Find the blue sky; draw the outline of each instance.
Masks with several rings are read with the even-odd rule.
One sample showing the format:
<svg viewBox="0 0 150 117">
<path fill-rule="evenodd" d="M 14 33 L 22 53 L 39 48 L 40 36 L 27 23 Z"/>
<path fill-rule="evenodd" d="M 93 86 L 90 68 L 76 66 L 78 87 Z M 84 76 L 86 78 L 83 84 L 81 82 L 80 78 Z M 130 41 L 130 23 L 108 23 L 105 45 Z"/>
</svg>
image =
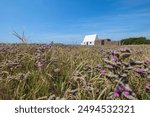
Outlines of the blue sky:
<svg viewBox="0 0 150 117">
<path fill-rule="evenodd" d="M 83 40 L 85 34 L 98 34 L 100 38 L 110 38 L 113 40 L 118 40 L 129 37 L 145 36 L 150 39 L 150 0 L 0 0 L 0 42 L 4 42 L 15 43 L 20 41 L 15 37 L 12 34 L 13 31 L 20 33 L 24 31 L 29 43 L 49 43 L 53 40 L 55 43 L 78 44 Z"/>
</svg>

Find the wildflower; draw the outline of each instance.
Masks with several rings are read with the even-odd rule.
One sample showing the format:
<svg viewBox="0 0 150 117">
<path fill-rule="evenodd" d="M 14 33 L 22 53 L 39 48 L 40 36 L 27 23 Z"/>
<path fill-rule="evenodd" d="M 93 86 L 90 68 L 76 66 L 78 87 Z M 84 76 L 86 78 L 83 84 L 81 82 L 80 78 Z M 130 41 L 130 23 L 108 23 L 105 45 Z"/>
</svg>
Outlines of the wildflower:
<svg viewBox="0 0 150 117">
<path fill-rule="evenodd" d="M 122 83 L 124 82 L 119 82 L 119 83 L 114 89 L 114 97 L 120 97 L 118 96 L 123 95 L 127 98 L 130 99 L 136 99 L 134 94 L 128 84 Z M 121 95 L 119 95 L 119 94 L 120 94 Z"/>
<path fill-rule="evenodd" d="M 114 90 L 114 92 L 119 92 L 117 93 L 122 92 L 122 88 L 120 86 L 116 86 Z"/>
<path fill-rule="evenodd" d="M 115 61 L 118 61 L 120 59 L 116 56 L 112 56 L 112 58 L 111 59 Z"/>
<path fill-rule="evenodd" d="M 126 91 L 126 90 L 121 93 L 125 96 L 129 96 L 130 95 L 129 91 Z"/>
<path fill-rule="evenodd" d="M 115 54 L 117 51 L 113 49 L 109 51 L 112 53 L 110 54 Z"/>
<path fill-rule="evenodd" d="M 114 93 L 114 97 L 119 97 L 120 96 L 119 93 L 115 92 Z"/>
<path fill-rule="evenodd" d="M 138 68 L 134 70 L 138 73 L 144 73 L 145 71 L 146 70 L 142 68 Z"/>
<path fill-rule="evenodd" d="M 104 70 L 100 70 L 101 74 L 104 75 L 106 74 L 106 71 Z"/>
</svg>

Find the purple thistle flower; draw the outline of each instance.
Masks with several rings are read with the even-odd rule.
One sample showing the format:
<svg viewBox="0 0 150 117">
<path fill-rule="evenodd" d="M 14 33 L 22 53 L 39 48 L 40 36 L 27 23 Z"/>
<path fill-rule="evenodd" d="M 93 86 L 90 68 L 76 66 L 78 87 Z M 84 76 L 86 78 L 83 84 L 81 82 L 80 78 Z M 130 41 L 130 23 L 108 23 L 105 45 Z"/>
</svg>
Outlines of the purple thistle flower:
<svg viewBox="0 0 150 117">
<path fill-rule="evenodd" d="M 143 68 L 138 68 L 134 70 L 138 73 L 144 73 L 145 71 L 145 69 Z"/>
<path fill-rule="evenodd" d="M 114 92 L 114 97 L 119 97 L 120 96 L 118 92 Z"/>
<path fill-rule="evenodd" d="M 104 75 L 106 74 L 106 71 L 104 70 L 100 70 L 101 74 Z"/>
<path fill-rule="evenodd" d="M 112 52 L 110 53 L 115 54 L 117 51 L 113 49 L 109 51 Z"/>
<path fill-rule="evenodd" d="M 125 96 L 129 96 L 131 94 L 127 91 L 123 91 L 122 94 Z"/>
<path fill-rule="evenodd" d="M 116 56 L 112 56 L 112 58 L 111 59 L 115 61 L 118 61 L 120 59 Z"/>
<path fill-rule="evenodd" d="M 120 92 L 120 90 L 119 86 L 116 86 L 114 90 L 116 92 Z"/>
<path fill-rule="evenodd" d="M 114 90 L 116 92 L 121 93 L 123 90 L 123 88 L 119 86 L 116 86 Z"/>
</svg>

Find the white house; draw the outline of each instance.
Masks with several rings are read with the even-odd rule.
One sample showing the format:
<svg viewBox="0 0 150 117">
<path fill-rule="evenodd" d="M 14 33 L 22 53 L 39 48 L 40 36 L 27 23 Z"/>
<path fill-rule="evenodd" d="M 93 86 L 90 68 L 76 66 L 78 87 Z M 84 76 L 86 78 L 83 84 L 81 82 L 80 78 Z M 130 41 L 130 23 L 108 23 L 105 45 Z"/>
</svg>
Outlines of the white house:
<svg viewBox="0 0 150 117">
<path fill-rule="evenodd" d="M 98 35 L 94 34 L 92 35 L 86 35 L 84 38 L 83 43 L 82 41 L 81 45 L 95 45 L 95 41 L 98 39 Z"/>
</svg>

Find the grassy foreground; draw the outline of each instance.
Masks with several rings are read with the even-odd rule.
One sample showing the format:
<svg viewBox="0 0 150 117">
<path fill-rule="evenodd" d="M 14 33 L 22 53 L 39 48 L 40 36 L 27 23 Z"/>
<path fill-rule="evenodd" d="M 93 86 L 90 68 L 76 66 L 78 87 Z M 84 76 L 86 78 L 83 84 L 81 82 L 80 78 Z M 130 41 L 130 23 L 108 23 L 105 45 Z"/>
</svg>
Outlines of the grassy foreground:
<svg viewBox="0 0 150 117">
<path fill-rule="evenodd" d="M 75 46 L 63 46 L 37 45 L 19 45 L 0 45 L 0 99 L 53 99 L 62 99 L 85 100 L 126 99 L 150 99 L 150 62 L 149 64 L 150 56 L 150 45 L 128 46 L 97 47 Z"/>
</svg>

